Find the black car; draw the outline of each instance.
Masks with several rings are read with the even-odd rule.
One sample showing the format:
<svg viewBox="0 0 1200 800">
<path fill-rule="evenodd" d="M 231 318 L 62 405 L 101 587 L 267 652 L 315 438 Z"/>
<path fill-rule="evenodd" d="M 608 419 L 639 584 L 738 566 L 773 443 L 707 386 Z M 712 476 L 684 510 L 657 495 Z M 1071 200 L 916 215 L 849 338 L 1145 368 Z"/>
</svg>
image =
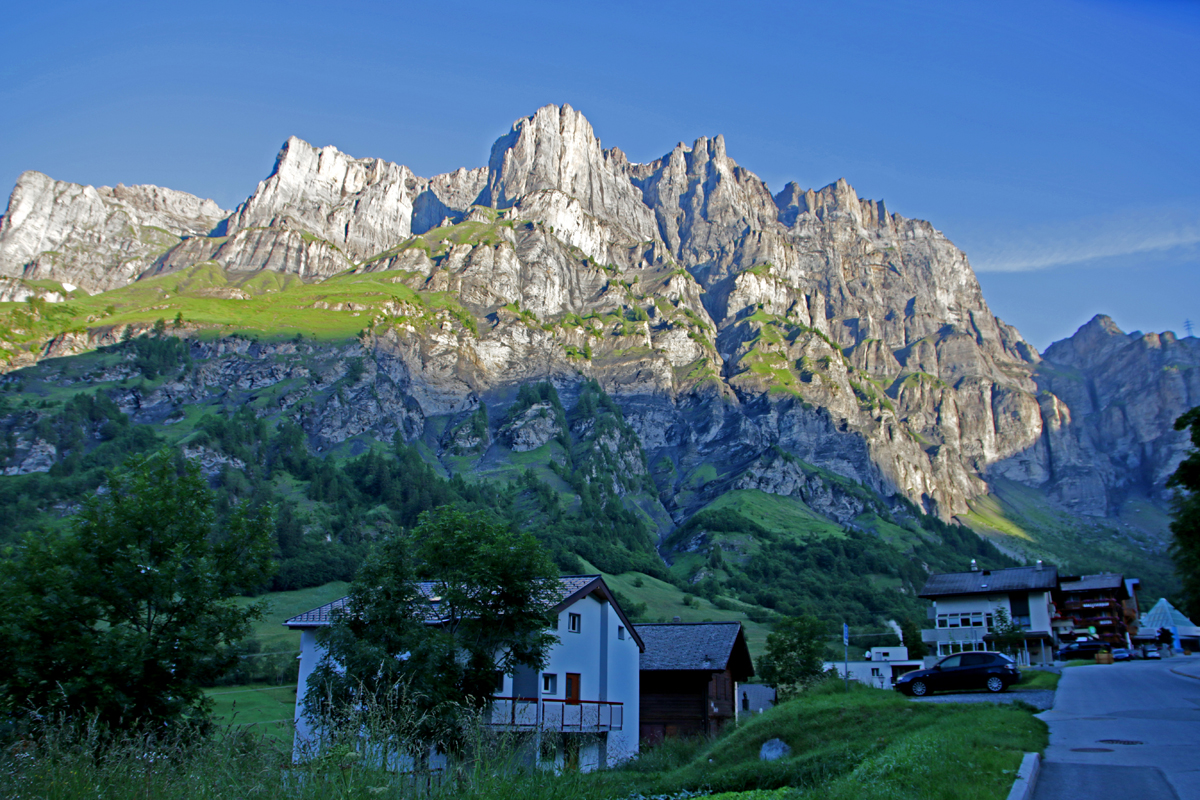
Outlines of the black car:
<svg viewBox="0 0 1200 800">
<path fill-rule="evenodd" d="M 987 689 L 992 692 L 1002 692 L 1019 680 L 1020 674 L 1011 658 L 1000 653 L 988 652 L 968 652 L 948 656 L 929 669 L 906 673 L 897 680 L 894 689 L 910 695 L 922 696 L 938 691 L 954 691 L 972 689 Z"/>
<path fill-rule="evenodd" d="M 1094 658 L 1097 653 L 1109 651 L 1111 647 L 1108 643 L 1097 641 L 1085 641 L 1083 642 L 1075 642 L 1065 645 L 1057 651 L 1055 656 L 1057 660 L 1090 659 Z"/>
</svg>

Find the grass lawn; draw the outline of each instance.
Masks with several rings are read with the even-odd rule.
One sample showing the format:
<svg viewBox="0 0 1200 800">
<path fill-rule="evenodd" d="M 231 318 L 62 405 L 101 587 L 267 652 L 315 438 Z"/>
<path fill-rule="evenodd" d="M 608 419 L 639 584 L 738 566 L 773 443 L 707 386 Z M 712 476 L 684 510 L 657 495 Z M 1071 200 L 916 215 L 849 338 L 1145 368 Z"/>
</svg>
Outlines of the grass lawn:
<svg viewBox="0 0 1200 800">
<path fill-rule="evenodd" d="M 925 800 L 998 800 L 1007 796 L 1024 752 L 1043 750 L 1048 742 L 1047 726 L 1025 709 L 1001 704 L 913 704 L 891 692 L 858 686 L 846 695 L 839 684 L 828 684 L 816 692 L 781 705 L 713 741 L 685 742 L 673 742 L 649 752 L 625 770 L 598 776 L 597 780 L 610 783 L 612 797 L 635 792 L 646 796 L 708 789 L 711 793 L 760 791 L 739 796 L 748 800 L 778 797 L 811 800 L 870 800 L 874 798 L 921 798 Z M 764 741 L 779 737 L 791 748 L 790 754 L 775 762 L 761 762 L 758 754 Z M 630 773 L 641 773 L 639 781 L 630 781 Z M 792 787 L 777 794 L 771 790 Z"/>
<path fill-rule="evenodd" d="M 247 686 L 217 687 L 205 692 L 214 702 L 214 713 L 217 723 L 224 726 L 251 726 L 255 733 L 290 745 L 292 738 L 292 725 L 296 695 L 296 685 L 278 686 L 254 684 Z"/>
<path fill-rule="evenodd" d="M 242 599 L 243 604 L 266 600 L 268 607 L 263 618 L 254 624 L 252 635 L 260 641 L 263 652 L 294 652 L 298 654 L 300 649 L 300 632 L 286 629 L 281 625 L 285 620 L 344 596 L 349 586 L 347 582 L 332 582 L 321 586 L 291 591 L 268 593 L 259 597 Z"/>
<path fill-rule="evenodd" d="M 1057 673 L 1035 669 L 1027 668 L 1021 670 L 1021 677 L 1016 687 L 1026 689 L 1038 689 L 1053 690 L 1057 688 L 1061 675 Z"/>
</svg>

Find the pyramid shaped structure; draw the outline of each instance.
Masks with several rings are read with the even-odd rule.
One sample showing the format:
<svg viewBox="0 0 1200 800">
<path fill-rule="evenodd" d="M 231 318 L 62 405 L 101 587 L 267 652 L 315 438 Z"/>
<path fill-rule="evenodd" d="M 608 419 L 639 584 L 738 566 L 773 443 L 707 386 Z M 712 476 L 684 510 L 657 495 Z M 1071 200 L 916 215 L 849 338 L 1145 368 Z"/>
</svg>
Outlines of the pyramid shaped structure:
<svg viewBox="0 0 1200 800">
<path fill-rule="evenodd" d="M 1200 628 L 1180 611 L 1173 606 L 1166 598 L 1162 598 L 1147 612 L 1141 618 L 1139 629 L 1144 632 L 1155 632 L 1162 628 L 1176 628 L 1180 637 L 1193 637 L 1200 636 Z"/>
</svg>

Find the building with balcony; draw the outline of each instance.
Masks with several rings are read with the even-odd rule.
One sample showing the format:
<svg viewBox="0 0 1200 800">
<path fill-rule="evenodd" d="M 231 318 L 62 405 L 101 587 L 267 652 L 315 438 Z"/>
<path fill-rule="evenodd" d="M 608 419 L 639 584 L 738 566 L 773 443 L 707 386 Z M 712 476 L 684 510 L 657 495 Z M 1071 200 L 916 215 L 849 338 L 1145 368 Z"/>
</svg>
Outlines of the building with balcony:
<svg viewBox="0 0 1200 800">
<path fill-rule="evenodd" d="M 543 669 L 519 668 L 513 674 L 501 676 L 484 721 L 500 729 L 555 734 L 542 739 L 536 750 L 539 761 L 587 770 L 613 765 L 637 754 L 639 725 L 639 660 L 645 645 L 637 629 L 631 624 L 600 575 L 560 577 L 559 600 L 553 610 L 557 620 L 554 630 L 558 640 L 550 649 Z M 317 633 L 332 623 L 338 610 L 345 606 L 346 597 L 287 620 L 285 626 L 301 632 L 300 672 L 295 713 L 295 753 L 307 752 L 319 745 L 319 734 L 302 711 L 309 678 L 325 655 Z M 428 624 L 438 624 L 433 584 L 422 582 L 417 587 L 429 596 L 432 609 Z"/>
<path fill-rule="evenodd" d="M 1103 573 L 1093 575 L 1063 576 L 1054 595 L 1056 611 L 1052 621 L 1053 630 L 1061 643 L 1099 639 L 1117 647 L 1130 647 L 1132 638 L 1137 635 L 1139 612 L 1136 593 L 1140 582 L 1114 573 Z"/>
<path fill-rule="evenodd" d="M 1055 613 L 1053 594 L 1058 584 L 1057 568 L 1038 562 L 1036 566 L 980 571 L 972 560 L 972 571 L 931 575 L 919 596 L 933 601 L 930 617 L 934 623 L 933 629 L 922 630 L 922 638 L 938 657 L 960 652 L 995 650 L 995 629 L 998 609 L 1003 609 L 1007 616 L 1023 630 L 1024 638 L 1016 657 L 1020 663 L 1045 663 L 1053 660 L 1055 644 L 1051 621 Z"/>
</svg>

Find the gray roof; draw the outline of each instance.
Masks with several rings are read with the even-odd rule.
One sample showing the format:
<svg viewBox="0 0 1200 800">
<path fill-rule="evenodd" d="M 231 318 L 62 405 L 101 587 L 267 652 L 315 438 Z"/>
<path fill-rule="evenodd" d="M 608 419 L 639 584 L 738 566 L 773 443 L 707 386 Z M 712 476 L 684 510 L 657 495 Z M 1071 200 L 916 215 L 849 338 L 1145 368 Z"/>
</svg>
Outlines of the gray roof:
<svg viewBox="0 0 1200 800">
<path fill-rule="evenodd" d="M 931 575 L 918 597 L 933 598 L 945 596 L 994 593 L 1011 591 L 1052 590 L 1057 584 L 1058 577 L 1056 568 L 1052 566 L 983 570 Z"/>
<path fill-rule="evenodd" d="M 1066 580 L 1060 585 L 1060 589 L 1065 592 L 1077 592 L 1110 589 L 1125 589 L 1124 576 L 1113 573 L 1102 573 L 1094 575 L 1084 575 L 1075 580 Z"/>
<path fill-rule="evenodd" d="M 349 597 L 343 597 L 336 600 L 286 620 L 283 624 L 290 627 L 316 627 L 330 625 L 333 621 L 334 612 L 344 607 Z"/>
<path fill-rule="evenodd" d="M 729 667 L 741 629 L 741 622 L 710 622 L 706 623 L 674 623 L 640 624 L 638 629 L 645 644 L 645 651 L 641 654 L 640 667 L 641 671 L 656 670 L 720 671 Z"/>
<path fill-rule="evenodd" d="M 556 608 L 560 608 L 572 602 L 582 594 L 589 594 L 597 589 L 611 602 L 633 637 L 641 645 L 642 641 L 638 631 L 629 621 L 602 579 L 601 575 L 574 575 L 559 577 L 560 588 L 556 601 Z M 347 605 L 350 597 L 346 596 L 286 620 L 283 624 L 291 628 L 307 628 L 328 626 L 334 621 L 335 613 Z M 430 611 L 427 619 L 432 622 L 438 621 L 437 607 L 439 598 L 435 598 L 437 582 L 431 581 L 421 581 L 416 584 L 419 591 L 430 600 Z"/>
</svg>

